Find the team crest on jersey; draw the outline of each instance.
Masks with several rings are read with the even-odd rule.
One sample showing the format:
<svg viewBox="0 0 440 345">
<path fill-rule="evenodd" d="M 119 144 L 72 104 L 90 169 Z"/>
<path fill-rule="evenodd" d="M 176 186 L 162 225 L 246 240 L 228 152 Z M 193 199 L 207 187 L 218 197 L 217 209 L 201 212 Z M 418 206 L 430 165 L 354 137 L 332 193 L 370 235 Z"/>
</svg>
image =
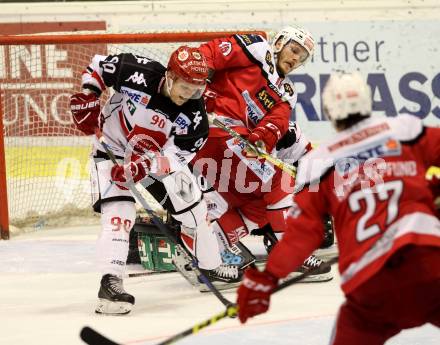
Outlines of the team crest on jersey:
<svg viewBox="0 0 440 345">
<path fill-rule="evenodd" d="M 219 48 L 221 52 L 224 56 L 226 56 L 230 54 L 232 50 L 232 44 L 229 42 L 222 42 L 219 44 Z"/>
<path fill-rule="evenodd" d="M 257 94 L 256 96 L 260 103 L 266 111 L 269 111 L 275 104 L 276 103 L 274 98 L 269 94 L 267 90 L 263 87 Z"/>
<path fill-rule="evenodd" d="M 191 123 L 191 122 L 187 116 L 182 113 L 181 112 L 174 122 L 176 126 L 175 129 L 177 135 L 185 135 L 188 133 L 188 129 Z"/>
<path fill-rule="evenodd" d="M 238 35 L 241 39 L 243 43 L 247 46 L 248 46 L 255 43 L 262 42 L 263 42 L 263 38 L 261 36 L 253 34 L 245 34 L 241 35 Z"/>
<path fill-rule="evenodd" d="M 353 171 L 353 170 L 357 169 L 359 165 L 365 163 L 367 160 L 377 158 L 391 156 L 397 156 L 401 155 L 402 150 L 401 145 L 399 141 L 393 138 L 382 138 L 382 139 L 361 147 L 352 154 L 347 156 L 342 159 L 338 160 L 335 165 L 336 171 L 342 176 Z"/>
<path fill-rule="evenodd" d="M 181 50 L 178 54 L 177 58 L 179 59 L 177 60 L 184 62 L 182 61 L 186 61 L 189 57 L 189 54 L 187 50 Z"/>
</svg>

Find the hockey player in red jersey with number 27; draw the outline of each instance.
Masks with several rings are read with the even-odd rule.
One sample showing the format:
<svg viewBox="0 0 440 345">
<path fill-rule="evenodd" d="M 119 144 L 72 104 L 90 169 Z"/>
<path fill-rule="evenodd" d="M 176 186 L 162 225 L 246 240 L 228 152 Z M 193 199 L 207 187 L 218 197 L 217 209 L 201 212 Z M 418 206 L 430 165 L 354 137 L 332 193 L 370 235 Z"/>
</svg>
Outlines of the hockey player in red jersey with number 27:
<svg viewBox="0 0 440 345">
<path fill-rule="evenodd" d="M 371 116 L 371 91 L 359 73 L 331 76 L 323 92 L 324 112 L 338 132 L 336 136 L 302 158 L 299 165 L 296 182 L 298 190 L 288 217 L 288 228 L 284 236 L 271 252 L 265 270 L 261 272 L 253 268 L 247 270 L 238 292 L 239 317 L 242 322 L 268 310 L 271 292 L 280 279 L 299 266 L 307 255 L 320 245 L 323 235 L 322 216 L 328 212 L 333 216 L 338 240 L 341 287 L 347 298 L 340 308 L 330 343 L 334 345 L 380 345 L 404 329 L 430 323 L 440 327 L 440 223 L 435 214 L 433 195 L 425 180 L 426 170 L 432 165 L 440 165 L 440 128 L 425 127 L 418 118 L 407 115 L 389 118 Z"/>
</svg>

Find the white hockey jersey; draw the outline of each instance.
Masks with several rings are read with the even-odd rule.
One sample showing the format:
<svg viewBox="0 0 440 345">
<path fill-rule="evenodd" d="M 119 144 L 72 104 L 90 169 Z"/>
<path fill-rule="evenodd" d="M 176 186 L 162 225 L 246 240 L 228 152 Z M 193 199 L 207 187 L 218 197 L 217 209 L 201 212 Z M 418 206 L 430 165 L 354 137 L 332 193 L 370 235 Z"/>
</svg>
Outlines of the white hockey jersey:
<svg viewBox="0 0 440 345">
<path fill-rule="evenodd" d="M 190 99 L 181 106 L 174 104 L 171 99 L 161 94 L 161 89 L 164 82 L 166 68 L 158 62 L 145 57 L 129 54 L 120 54 L 107 56 L 96 55 L 83 75 L 82 82 L 83 88 L 91 89 L 99 94 L 108 87 L 112 87 L 114 91 L 102 110 L 104 122 L 102 130 L 107 142 L 115 154 L 120 157 L 127 157 L 127 153 L 143 154 L 146 150 L 153 151 L 159 151 L 170 160 L 171 171 L 179 170 L 182 165 L 186 165 L 203 145 L 208 135 L 209 126 L 203 99 Z M 96 151 L 106 152 L 97 139 L 94 145 Z"/>
</svg>

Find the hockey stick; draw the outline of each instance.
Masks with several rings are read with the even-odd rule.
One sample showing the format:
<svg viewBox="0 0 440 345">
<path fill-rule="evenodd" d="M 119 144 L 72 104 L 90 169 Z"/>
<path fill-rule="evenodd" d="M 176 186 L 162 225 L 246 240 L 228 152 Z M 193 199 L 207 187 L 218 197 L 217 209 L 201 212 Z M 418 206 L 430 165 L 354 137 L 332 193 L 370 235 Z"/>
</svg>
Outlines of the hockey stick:
<svg viewBox="0 0 440 345">
<path fill-rule="evenodd" d="M 235 131 L 229 127 L 228 127 L 219 120 L 215 118 L 210 118 L 211 123 L 227 132 L 229 134 L 234 138 L 238 140 L 246 146 L 252 150 L 257 153 L 258 157 L 266 159 L 266 160 L 289 174 L 293 177 L 297 176 L 296 175 L 296 167 L 284 162 L 278 158 L 274 157 L 265 151 L 256 146 L 252 144 Z"/>
<path fill-rule="evenodd" d="M 175 271 L 148 271 L 146 272 L 140 272 L 128 273 L 127 276 L 129 278 L 138 277 L 154 275 L 158 274 L 169 273 L 175 273 Z"/>
<path fill-rule="evenodd" d="M 177 241 L 169 229 L 165 225 L 156 215 L 147 202 L 136 188 L 134 182 L 129 179 L 127 181 L 127 186 L 135 197 L 152 219 L 153 223 L 159 228 L 161 232 L 169 238 L 173 242 L 183 255 L 187 261 L 192 263 L 193 268 L 198 278 L 208 287 L 224 306 L 228 307 L 234 303 L 225 298 L 206 276 L 199 270 L 197 260 L 196 258 L 186 252 L 186 251 Z M 99 141 L 104 148 L 109 157 L 114 164 L 118 164 L 115 156 L 106 142 L 104 137 L 98 128 L 96 131 L 96 135 Z"/>
<path fill-rule="evenodd" d="M 191 327 L 155 345 L 170 345 L 190 335 L 198 333 L 203 329 L 214 324 L 227 317 L 233 318 L 238 315 L 238 306 L 235 304 L 229 306 L 223 311 Z M 83 340 L 90 345 L 123 345 L 119 343 L 115 343 L 89 327 L 84 327 L 80 335 L 82 340 Z M 339 257 L 337 256 L 330 259 L 321 266 L 322 267 L 312 269 L 297 276 L 287 280 L 276 287 L 273 292 L 274 293 L 278 292 L 300 281 L 306 277 L 314 273 L 321 268 L 325 268 L 337 263 Z"/>
</svg>

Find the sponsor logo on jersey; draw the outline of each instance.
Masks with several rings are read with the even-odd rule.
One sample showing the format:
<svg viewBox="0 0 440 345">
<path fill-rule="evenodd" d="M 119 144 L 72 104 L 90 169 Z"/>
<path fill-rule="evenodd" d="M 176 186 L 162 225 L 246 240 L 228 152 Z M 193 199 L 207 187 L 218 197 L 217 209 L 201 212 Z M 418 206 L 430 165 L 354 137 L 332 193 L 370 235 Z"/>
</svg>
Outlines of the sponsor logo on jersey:
<svg viewBox="0 0 440 345">
<path fill-rule="evenodd" d="M 131 100 L 144 106 L 147 107 L 149 102 L 151 98 L 151 96 L 145 93 L 126 87 L 121 87 L 121 93 L 124 95 L 128 96 Z"/>
<path fill-rule="evenodd" d="M 365 145 L 346 157 L 337 161 L 335 167 L 336 171 L 341 175 L 349 173 L 355 169 L 361 164 L 372 158 L 376 158 L 390 156 L 397 156 L 401 155 L 401 145 L 399 141 L 392 138 L 385 138 L 378 141 Z"/>
<path fill-rule="evenodd" d="M 272 75 L 273 74 L 275 69 L 274 66 L 272 59 L 272 54 L 268 51 L 266 51 L 265 60 L 266 62 L 269 67 L 269 71 Z"/>
<path fill-rule="evenodd" d="M 366 128 L 354 133 L 347 138 L 344 139 L 329 146 L 328 149 L 331 152 L 336 150 L 344 146 L 350 145 L 354 144 L 379 133 L 390 129 L 389 125 L 385 122 L 374 126 Z"/>
<path fill-rule="evenodd" d="M 252 99 L 247 89 L 242 92 L 242 95 L 246 103 L 246 114 L 253 124 L 257 124 L 263 118 L 264 114 L 262 111 Z"/>
<path fill-rule="evenodd" d="M 147 64 L 152 61 L 152 60 L 146 57 L 135 55 L 134 56 L 138 64 Z"/>
<path fill-rule="evenodd" d="M 128 110 L 132 116 L 134 114 L 137 108 L 136 107 L 133 102 L 132 102 L 129 98 L 126 102 Z"/>
<path fill-rule="evenodd" d="M 292 85 L 289 83 L 287 82 L 283 84 L 284 89 L 286 93 L 288 93 L 289 96 L 293 96 L 294 94 L 294 89 Z"/>
<path fill-rule="evenodd" d="M 274 91 L 280 98 L 283 96 L 280 89 L 278 88 L 280 87 L 275 84 L 271 83 L 268 84 L 268 85 L 270 89 Z"/>
<path fill-rule="evenodd" d="M 199 111 L 195 111 L 197 112 L 192 112 L 192 113 L 194 116 L 193 120 L 194 124 L 194 129 L 195 131 L 197 127 L 198 127 L 201 122 L 202 118 L 201 112 Z"/>
<path fill-rule="evenodd" d="M 276 103 L 275 100 L 268 92 L 265 88 L 263 88 L 257 93 L 256 97 L 260 102 L 260 103 L 266 111 L 269 111 L 275 104 Z"/>
<path fill-rule="evenodd" d="M 146 88 L 147 86 L 146 81 L 144 77 L 143 73 L 140 73 L 136 71 L 127 79 L 124 81 L 130 81 L 135 84 L 142 85 L 144 85 Z"/>
<path fill-rule="evenodd" d="M 174 122 L 176 126 L 176 130 L 175 130 L 177 135 L 185 135 L 188 133 L 188 129 L 191 123 L 191 122 L 187 116 L 185 114 L 181 113 L 179 115 Z"/>
<path fill-rule="evenodd" d="M 261 36 L 253 34 L 245 34 L 241 35 L 237 35 L 242 41 L 246 46 L 248 46 L 254 43 L 263 42 L 263 38 Z"/>
<path fill-rule="evenodd" d="M 226 141 L 228 147 L 239 157 L 241 161 L 243 161 L 248 168 L 253 171 L 256 176 L 264 183 L 266 183 L 275 175 L 275 170 L 273 166 L 265 161 L 263 161 L 256 159 L 249 159 L 243 155 L 243 151 L 245 147 L 245 144 L 241 142 L 237 143 L 236 139 L 232 138 Z"/>
<path fill-rule="evenodd" d="M 175 153 L 175 154 L 178 159 L 178 160 L 182 165 L 183 166 L 187 165 L 187 162 L 185 157 L 178 152 Z"/>
</svg>

